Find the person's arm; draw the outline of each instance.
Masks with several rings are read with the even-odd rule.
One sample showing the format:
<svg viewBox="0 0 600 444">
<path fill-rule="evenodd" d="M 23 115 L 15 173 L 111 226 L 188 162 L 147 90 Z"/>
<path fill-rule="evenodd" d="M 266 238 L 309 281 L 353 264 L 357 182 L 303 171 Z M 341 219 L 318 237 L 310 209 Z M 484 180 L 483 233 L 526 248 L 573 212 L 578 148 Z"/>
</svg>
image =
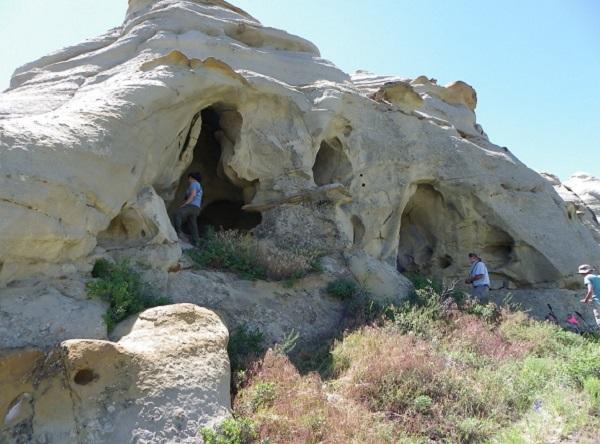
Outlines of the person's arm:
<svg viewBox="0 0 600 444">
<path fill-rule="evenodd" d="M 475 275 L 469 278 L 468 279 L 468 283 L 472 283 L 481 279 L 484 278 L 484 274 L 477 274 L 479 275 Z"/>
<path fill-rule="evenodd" d="M 485 274 L 482 265 L 484 265 L 481 262 L 477 263 L 477 264 L 473 270 L 473 273 L 478 273 L 469 277 L 466 281 L 467 283 L 472 284 L 472 283 L 481 279 L 484 278 Z"/>
<path fill-rule="evenodd" d="M 588 283 L 587 286 L 587 292 L 584 298 L 579 302 L 588 303 L 591 301 L 593 294 L 593 287 L 591 283 Z"/>
<path fill-rule="evenodd" d="M 180 208 L 190 204 L 192 202 L 196 195 L 197 191 L 195 188 L 192 188 L 191 193 L 190 191 L 189 195 L 186 200 L 181 206 L 180 204 Z"/>
</svg>

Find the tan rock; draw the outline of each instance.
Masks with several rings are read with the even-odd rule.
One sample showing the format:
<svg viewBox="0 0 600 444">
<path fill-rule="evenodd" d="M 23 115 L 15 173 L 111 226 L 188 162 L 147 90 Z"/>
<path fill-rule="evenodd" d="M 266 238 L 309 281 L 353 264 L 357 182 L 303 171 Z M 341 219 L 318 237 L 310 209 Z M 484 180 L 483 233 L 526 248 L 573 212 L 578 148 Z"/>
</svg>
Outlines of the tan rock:
<svg viewBox="0 0 600 444">
<path fill-rule="evenodd" d="M 570 220 L 561 200 L 549 183 L 518 161 L 507 149 L 491 143 L 475 119 L 476 91 L 462 81 L 443 87 L 423 76 L 413 80 L 359 73 L 351 77 L 318 56 L 318 49 L 304 39 L 265 26 L 225 2 L 185 0 L 132 1 L 124 25 L 99 38 L 40 59 L 19 69 L 0 101 L 0 148 L 3 173 L 0 178 L 0 282 L 5 283 L 36 274 L 51 273 L 66 264 L 83 269 L 99 246 L 114 256 L 148 257 L 151 265 L 166 270 L 174 266 L 181 251 L 169 232 L 165 214 L 186 189 L 181 176 L 198 169 L 204 177 L 206 215 L 213 210 L 215 226 L 233 220 L 277 242 L 304 239 L 338 252 L 359 248 L 377 260 L 393 266 L 398 262 L 448 279 L 464 277 L 467 251 L 483 251 L 498 280 L 521 286 L 568 285 L 581 257 L 600 262 L 600 249 L 585 224 L 577 218 Z M 340 184 L 348 190 L 311 203 L 317 188 Z M 150 188 L 156 191 L 149 207 L 140 202 L 141 193 Z M 249 217 L 240 207 L 262 210 L 262 219 Z M 368 98 L 382 88 L 381 103 Z M 237 208 L 235 216 L 227 211 L 232 205 Z"/>
<path fill-rule="evenodd" d="M 198 442 L 200 428 L 221 421 L 229 415 L 229 361 L 225 350 L 229 333 L 214 313 L 189 303 L 151 309 L 120 324 L 114 335 L 118 342 L 91 340 L 71 340 L 63 342 L 59 348 L 47 354 L 35 349 L 26 349 L 0 354 L 0 441 L 5 442 L 96 443 L 137 442 Z"/>
</svg>

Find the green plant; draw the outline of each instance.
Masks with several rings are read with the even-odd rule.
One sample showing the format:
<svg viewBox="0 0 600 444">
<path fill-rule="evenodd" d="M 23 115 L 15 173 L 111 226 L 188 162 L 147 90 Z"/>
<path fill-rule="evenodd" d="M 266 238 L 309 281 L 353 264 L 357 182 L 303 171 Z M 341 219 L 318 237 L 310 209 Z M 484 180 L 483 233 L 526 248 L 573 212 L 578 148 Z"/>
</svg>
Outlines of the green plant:
<svg viewBox="0 0 600 444">
<path fill-rule="evenodd" d="M 433 400 L 429 396 L 425 395 L 419 395 L 414 399 L 413 404 L 414 407 L 416 411 L 421 413 L 425 413 L 429 411 L 433 404 Z"/>
<path fill-rule="evenodd" d="M 98 297 L 110 303 L 108 310 L 103 317 L 110 333 L 117 323 L 131 315 L 152 307 L 170 304 L 170 299 L 163 297 L 157 297 L 153 288 L 142 280 L 141 275 L 137 272 L 125 261 L 114 264 L 104 260 L 98 260 L 91 274 L 97 278 L 87 284 L 88 295 L 92 297 Z"/>
<path fill-rule="evenodd" d="M 597 416 L 600 416 L 600 379 L 593 377 L 587 377 L 583 382 L 583 388 L 585 393 L 589 396 L 590 400 L 590 413 Z"/>
<path fill-rule="evenodd" d="M 292 329 L 289 333 L 285 334 L 280 343 L 276 344 L 274 350 L 279 353 L 286 355 L 292 352 L 296 346 L 300 335 L 298 332 Z"/>
<path fill-rule="evenodd" d="M 266 279 L 267 275 L 266 269 L 257 262 L 257 246 L 255 240 L 248 234 L 233 230 L 216 232 L 210 227 L 204 237 L 200 241 L 196 249 L 187 250 L 187 254 L 200 266 L 233 271 L 248 279 Z"/>
<path fill-rule="evenodd" d="M 227 349 L 229 356 L 232 370 L 235 371 L 246 368 L 248 364 L 252 359 L 256 359 L 265 350 L 264 343 L 264 335 L 258 328 L 250 328 L 248 325 L 244 324 L 237 328 L 231 333 Z"/>
<path fill-rule="evenodd" d="M 359 287 L 353 280 L 345 278 L 338 278 L 328 284 L 326 289 L 328 294 L 339 299 L 343 300 L 350 299 L 358 293 Z"/>
<path fill-rule="evenodd" d="M 275 384 L 271 382 L 261 382 L 256 384 L 252 388 L 253 392 L 250 401 L 250 408 L 252 412 L 256 412 L 259 408 L 270 406 L 276 397 L 276 393 Z"/>
<path fill-rule="evenodd" d="M 201 433 L 204 444 L 247 444 L 257 437 L 256 428 L 253 422 L 247 418 L 232 418 L 226 420 L 214 430 L 206 427 L 201 430 Z"/>
</svg>

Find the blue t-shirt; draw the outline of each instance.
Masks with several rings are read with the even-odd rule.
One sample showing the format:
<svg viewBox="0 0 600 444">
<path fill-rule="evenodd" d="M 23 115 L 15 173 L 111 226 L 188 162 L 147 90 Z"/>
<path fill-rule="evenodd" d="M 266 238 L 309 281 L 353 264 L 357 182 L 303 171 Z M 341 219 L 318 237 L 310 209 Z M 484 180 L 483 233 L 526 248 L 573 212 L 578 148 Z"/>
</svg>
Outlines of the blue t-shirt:
<svg viewBox="0 0 600 444">
<path fill-rule="evenodd" d="M 475 287 L 486 285 L 490 286 L 490 281 L 486 265 L 482 261 L 478 261 L 472 265 L 470 273 L 470 278 L 479 275 L 483 275 L 483 277 L 471 283 Z"/>
<path fill-rule="evenodd" d="M 589 274 L 584 277 L 584 283 L 587 290 L 587 286 L 591 284 L 592 286 L 593 299 L 596 301 L 600 301 L 600 276 L 591 274 Z"/>
<path fill-rule="evenodd" d="M 186 197 L 189 197 L 192 193 L 193 190 L 197 191 L 193 199 L 190 204 L 191 205 L 196 206 L 200 208 L 201 206 L 202 199 L 203 193 L 202 186 L 196 181 L 195 181 L 190 184 L 186 193 Z"/>
</svg>

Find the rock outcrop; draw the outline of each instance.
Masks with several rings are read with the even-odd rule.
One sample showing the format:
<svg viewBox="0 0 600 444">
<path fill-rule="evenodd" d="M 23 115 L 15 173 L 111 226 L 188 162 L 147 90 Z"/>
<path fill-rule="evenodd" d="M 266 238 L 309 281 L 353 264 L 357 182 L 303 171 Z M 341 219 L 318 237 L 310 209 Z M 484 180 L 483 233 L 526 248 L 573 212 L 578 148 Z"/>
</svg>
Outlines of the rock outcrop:
<svg viewBox="0 0 600 444">
<path fill-rule="evenodd" d="M 549 181 L 563 200 L 568 217 L 572 220 L 578 220 L 589 229 L 597 243 L 600 244 L 600 181 L 584 173 L 580 173 L 571 177 L 568 182 L 562 183 L 558 177 L 549 173 L 541 173 L 541 175 Z M 583 195 L 578 195 L 580 191 Z"/>
<path fill-rule="evenodd" d="M 119 325 L 113 336 L 116 342 L 97 340 L 69 340 L 47 352 L 34 348 L 7 350 L 0 355 L 0 442 L 29 443 L 116 443 L 135 442 L 164 443 L 169 442 L 198 443 L 200 427 L 211 425 L 229 416 L 230 400 L 229 390 L 230 378 L 229 362 L 226 351 L 228 331 L 214 313 L 188 303 L 151 309 Z"/>
<path fill-rule="evenodd" d="M 152 266 L 172 267 L 180 253 L 164 211 L 182 189 L 181 176 L 191 168 L 202 171 L 206 192 L 205 213 L 217 225 L 235 214 L 244 229 L 261 223 L 280 227 L 290 211 L 329 226 L 323 245 L 331 250 L 361 249 L 382 262 L 454 278 L 464 273 L 464 254 L 473 249 L 481 252 L 494 272 L 494 278 L 518 286 L 542 286 L 568 281 L 582 256 L 600 263 L 600 250 L 590 246 L 590 231 L 577 220 L 569 219 L 561 199 L 548 183 L 517 160 L 507 149 L 492 144 L 475 120 L 476 92 L 463 81 L 442 87 L 432 78 L 403 79 L 358 73 L 351 77 L 320 57 L 317 49 L 304 39 L 262 25 L 247 14 L 223 1 L 193 0 L 131 1 L 124 24 L 103 36 L 39 59 L 17 70 L 0 103 L 0 265 L 0 280 L 5 283 L 36 272 L 54 273 L 65 264 L 89 268 L 89 257 L 124 245 L 150 249 L 138 256 L 151 258 Z M 320 208 L 290 198 L 333 183 L 346 189 L 320 201 Z M 252 217 L 240 207 L 263 212 Z"/>
<path fill-rule="evenodd" d="M 600 179 L 589 174 L 580 172 L 572 175 L 564 184 L 580 197 L 581 199 L 590 209 L 594 213 L 596 217 L 600 219 Z"/>
</svg>

